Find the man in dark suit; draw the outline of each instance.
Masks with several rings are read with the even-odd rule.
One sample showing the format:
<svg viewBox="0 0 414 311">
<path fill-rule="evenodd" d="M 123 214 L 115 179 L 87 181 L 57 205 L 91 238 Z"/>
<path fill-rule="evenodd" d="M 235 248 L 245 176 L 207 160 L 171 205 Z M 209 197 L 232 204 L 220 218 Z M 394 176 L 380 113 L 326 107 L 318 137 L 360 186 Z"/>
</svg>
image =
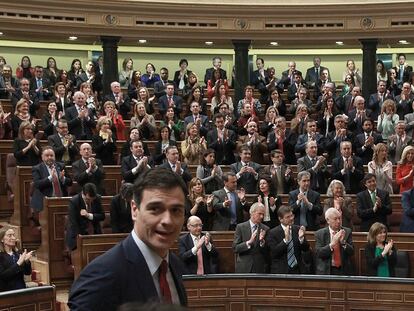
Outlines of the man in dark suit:
<svg viewBox="0 0 414 311">
<path fill-rule="evenodd" d="M 158 99 L 158 103 L 159 113 L 160 113 L 163 118 L 168 108 L 172 107 L 174 110 L 176 116 L 179 116 L 182 110 L 182 107 L 183 101 L 181 97 L 174 94 L 175 86 L 171 83 L 166 85 L 166 94 L 162 96 Z"/>
<path fill-rule="evenodd" d="M 18 89 L 19 85 L 19 81 L 15 78 L 12 75 L 12 69 L 10 65 L 4 65 L 2 74 L 0 74 L 0 99 L 9 99 L 12 97 L 12 93 L 16 91 Z"/>
<path fill-rule="evenodd" d="M 150 158 L 144 155 L 144 149 L 142 141 L 136 140 L 138 141 L 131 141 L 131 145 L 130 149 L 132 154 L 123 158 L 122 159 L 121 166 L 121 170 L 124 181 L 130 183 L 134 183 L 142 174 L 142 173 L 151 168 L 151 162 L 152 162 Z"/>
<path fill-rule="evenodd" d="M 120 193 L 114 196 L 111 201 L 110 212 L 112 233 L 130 233 L 133 228 L 133 222 L 131 216 L 131 202 L 133 194 L 133 184 L 129 183 L 123 183 L 120 188 Z"/>
<path fill-rule="evenodd" d="M 60 197 L 68 195 L 67 188 L 68 186 L 72 185 L 72 181 L 66 172 L 64 164 L 55 161 L 55 154 L 51 146 L 45 146 L 42 151 L 42 163 L 32 167 L 32 173 L 33 177 L 34 189 L 30 204 L 31 208 L 36 212 L 39 212 L 43 210 L 43 197 Z"/>
<path fill-rule="evenodd" d="M 207 142 L 208 148 L 215 150 L 215 157 L 217 165 L 228 165 L 236 162 L 234 155 L 234 151 L 236 147 L 236 136 L 235 132 L 225 127 L 225 117 L 222 113 L 218 113 L 213 116 L 213 121 L 216 127 L 212 129 L 207 133 Z"/>
<path fill-rule="evenodd" d="M 309 244 L 305 236 L 306 230 L 304 226 L 300 226 L 294 225 L 294 217 L 291 206 L 282 205 L 278 210 L 278 217 L 281 225 L 269 230 L 266 236 L 266 243 L 270 253 L 271 262 L 270 267 L 270 273 L 283 274 L 299 274 L 308 272 L 303 263 L 302 256 L 302 252 L 305 252 L 309 250 Z"/>
<path fill-rule="evenodd" d="M 403 151 L 406 146 L 412 144 L 412 136 L 410 137 L 406 131 L 406 121 L 398 121 L 395 127 L 395 134 L 388 137 L 388 143 L 387 141 L 389 155 L 389 159 L 393 164 L 397 164 L 400 160 Z"/>
<path fill-rule="evenodd" d="M 316 274 L 323 275 L 351 275 L 354 273 L 354 269 L 351 257 L 354 255 L 354 249 L 352 239 L 352 233 L 351 229 L 340 226 L 342 221 L 340 212 L 335 208 L 329 208 L 325 214 L 325 218 L 329 226 L 315 232 L 315 250 L 316 254 L 315 258 L 316 262 Z"/>
<path fill-rule="evenodd" d="M 64 119 L 59 119 L 56 128 L 58 133 L 48 137 L 48 145 L 52 147 L 55 153 L 56 161 L 61 161 L 68 165 L 74 162 L 79 153 L 79 149 L 76 143 L 76 138 L 68 132 L 68 122 Z"/>
<path fill-rule="evenodd" d="M 223 175 L 224 188 L 213 192 L 213 207 L 215 211 L 213 225 L 213 231 L 221 231 L 234 230 L 237 224 L 244 221 L 244 212 L 249 208 L 245 198 L 245 192 L 242 190 L 236 192 L 237 186 L 237 179 L 236 174 L 230 172 Z"/>
<path fill-rule="evenodd" d="M 353 132 L 354 136 L 358 134 L 363 133 L 363 124 L 365 119 L 370 118 L 373 120 L 376 120 L 372 117 L 372 113 L 370 109 L 365 109 L 365 99 L 361 96 L 357 96 L 354 101 L 355 109 L 351 111 L 348 115 L 349 119 L 348 125 L 348 129 Z"/>
<path fill-rule="evenodd" d="M 93 135 L 93 130 L 96 126 L 96 123 L 94 119 L 93 114 L 85 105 L 86 101 L 86 95 L 82 92 L 78 91 L 74 93 L 73 99 L 75 104 L 67 109 L 65 115 L 68 122 L 69 132 L 75 136 L 77 140 L 91 140 Z"/>
<path fill-rule="evenodd" d="M 297 139 L 297 135 L 289 129 L 286 129 L 286 119 L 283 117 L 277 117 L 275 121 L 276 126 L 273 132 L 269 133 L 267 141 L 268 141 L 268 151 L 270 152 L 275 149 L 281 150 L 284 156 L 286 164 L 292 165 L 296 165 L 297 161 L 294 149 Z"/>
<path fill-rule="evenodd" d="M 412 190 L 404 191 L 401 195 L 401 204 L 403 209 L 403 213 L 400 226 L 400 232 L 405 232 L 410 233 L 414 232 L 414 188 L 410 189 Z"/>
<path fill-rule="evenodd" d="M 259 174 L 261 167 L 259 164 L 251 161 L 251 150 L 246 144 L 240 148 L 240 161 L 235 163 L 231 164 L 230 168 L 233 173 L 237 175 L 237 189 L 243 189 L 249 194 L 257 192 L 257 185 Z"/>
<path fill-rule="evenodd" d="M 334 121 L 335 131 L 329 132 L 325 140 L 325 145 L 324 149 L 328 154 L 328 163 L 332 163 L 332 161 L 335 157 L 339 157 L 341 153 L 340 152 L 340 146 L 341 142 L 346 141 L 352 142 L 352 136 L 347 129 L 344 115 L 336 115 Z"/>
<path fill-rule="evenodd" d="M 186 186 L 178 176 L 165 169 L 156 168 L 146 172 L 142 179 L 136 185 L 131 203 L 131 211 L 134 222 L 134 229 L 126 239 L 93 261 L 82 271 L 80 276 L 73 285 L 69 297 L 68 305 L 72 311 L 88 310 L 93 311 L 116 311 L 119 306 L 127 302 L 137 302 L 142 303 L 153 301 L 186 305 L 187 299 L 182 280 L 183 265 L 178 257 L 169 251 L 180 234 L 184 219 L 185 207 Z M 153 213 L 156 206 L 158 213 Z"/>
<path fill-rule="evenodd" d="M 176 88 L 176 86 L 174 81 L 168 79 L 169 75 L 168 69 L 164 67 L 160 69 L 160 80 L 155 82 L 154 85 L 154 95 L 155 95 L 157 99 L 166 94 L 166 88 L 167 84 L 174 84 Z"/>
<path fill-rule="evenodd" d="M 194 101 L 190 104 L 190 107 L 191 115 L 187 116 L 184 120 L 185 125 L 185 129 L 189 123 L 193 123 L 197 125 L 198 126 L 200 135 L 206 137 L 207 134 L 210 126 L 209 125 L 209 120 L 207 116 L 200 113 L 201 109 L 200 110 L 200 105 L 198 102 Z"/>
<path fill-rule="evenodd" d="M 296 70 L 296 63 L 293 61 L 289 61 L 288 64 L 288 69 L 282 72 L 282 76 L 279 83 L 281 85 L 283 85 L 283 88 L 287 89 L 289 86 L 290 85 L 294 83 L 294 73 Z"/>
<path fill-rule="evenodd" d="M 80 151 L 81 159 L 75 161 L 72 165 L 72 170 L 74 179 L 78 184 L 81 187 L 88 183 L 91 183 L 95 185 L 97 190 L 97 193 L 103 195 L 105 194 L 105 190 L 103 186 L 103 182 L 105 177 L 105 172 L 101 160 L 92 157 L 92 146 L 88 143 L 83 143 L 80 147 Z"/>
<path fill-rule="evenodd" d="M 187 222 L 187 228 L 189 232 L 183 235 L 179 238 L 178 245 L 179 255 L 185 265 L 188 274 L 196 274 L 200 275 L 207 274 L 213 274 L 218 273 L 218 253 L 213 244 L 209 233 L 203 234 L 202 231 L 203 224 L 200 218 L 196 216 L 190 216 Z"/>
<path fill-rule="evenodd" d="M 404 53 L 400 53 L 397 55 L 398 65 L 399 66 L 395 66 L 394 69 L 396 72 L 398 81 L 402 82 L 406 82 L 410 80 L 409 79 L 410 75 L 413 70 L 412 66 L 409 66 L 406 62 L 406 56 Z"/>
<path fill-rule="evenodd" d="M 337 104 L 339 105 L 337 105 L 341 113 L 347 114 L 353 110 L 355 109 L 354 103 L 357 96 L 361 96 L 361 88 L 358 86 L 354 86 L 351 91 L 351 93 L 346 95 L 343 99 L 342 101 L 338 101 Z"/>
<path fill-rule="evenodd" d="M 357 135 L 355 139 L 354 144 L 356 152 L 356 155 L 362 159 L 363 165 L 367 165 L 373 159 L 373 155 L 374 151 L 373 149 L 375 145 L 384 141 L 381 135 L 373 131 L 374 124 L 372 120 L 368 118 L 363 121 L 363 133 Z"/>
<path fill-rule="evenodd" d="M 14 112 L 17 102 L 24 97 L 29 104 L 29 111 L 31 116 L 36 116 L 36 112 L 40 107 L 39 99 L 35 92 L 30 91 L 30 83 L 28 79 L 24 78 L 20 80 L 20 87 L 13 92 L 12 95 L 12 99 L 11 99 L 13 107 Z"/>
<path fill-rule="evenodd" d="M 295 146 L 295 151 L 296 153 L 300 153 L 300 156 L 304 156 L 307 142 L 311 141 L 315 141 L 317 143 L 317 147 L 320 152 L 324 151 L 323 150 L 324 140 L 324 136 L 317 132 L 317 125 L 316 121 L 312 119 L 308 119 L 306 122 L 306 133 L 299 135 L 298 139 Z"/>
<path fill-rule="evenodd" d="M 176 146 L 168 146 L 166 149 L 166 161 L 162 164 L 159 167 L 167 169 L 172 171 L 181 177 L 184 182 L 187 183 L 192 179 L 191 173 L 190 173 L 186 164 L 179 161 L 179 155 L 180 157 L 178 150 Z"/>
<path fill-rule="evenodd" d="M 237 143 L 240 150 L 243 145 L 249 146 L 251 153 L 251 160 L 259 164 L 265 164 L 264 154 L 267 150 L 266 138 L 260 135 L 258 129 L 258 123 L 252 120 L 247 123 L 247 135 L 241 136 L 240 135 Z"/>
<path fill-rule="evenodd" d="M 322 156 L 317 155 L 318 151 L 318 147 L 316 141 L 309 141 L 306 145 L 306 155 L 303 157 L 298 159 L 298 172 L 305 171 L 310 172 L 310 189 L 320 193 L 326 193 L 327 188 L 328 184 L 328 180 L 330 175 L 326 163 L 326 158 Z"/>
<path fill-rule="evenodd" d="M 102 233 L 101 224 L 99 223 L 105 219 L 105 214 L 102 207 L 101 200 L 101 196 L 97 193 L 95 185 L 91 183 L 87 183 L 82 187 L 82 192 L 72 197 L 69 203 L 69 209 L 68 213 L 69 220 L 66 229 L 66 244 L 71 251 L 77 248 L 76 241 L 77 235 L 100 234 Z"/>
<path fill-rule="evenodd" d="M 120 83 L 116 81 L 115 81 L 111 83 L 111 93 L 105 96 L 103 103 L 107 101 L 111 101 L 115 103 L 116 108 L 118 111 L 122 116 L 124 120 L 128 118 L 128 114 L 131 110 L 131 104 L 129 96 L 126 95 L 124 96 L 121 89 Z"/>
<path fill-rule="evenodd" d="M 321 72 L 326 69 L 329 71 L 326 67 L 321 66 L 321 59 L 318 55 L 313 58 L 313 62 L 314 66 L 307 69 L 305 77 L 305 82 L 308 86 L 310 88 L 314 88 L 318 81 L 319 81 Z M 330 80 L 330 75 L 329 78 Z"/>
<path fill-rule="evenodd" d="M 343 141 L 340 145 L 341 152 L 341 156 L 333 160 L 332 165 L 332 178 L 342 181 L 344 185 L 347 194 L 356 194 L 360 188 L 360 184 L 364 176 L 364 173 L 362 161 L 359 157 L 352 155 L 352 146 L 351 142 Z"/>
<path fill-rule="evenodd" d="M 299 94 L 298 93 L 301 88 L 305 88 L 307 87 L 306 82 L 305 84 L 303 80 L 302 73 L 299 71 L 295 71 L 293 74 L 293 82 L 288 88 L 288 94 L 287 96 L 289 101 L 291 102 L 297 98 L 299 97 Z"/>
<path fill-rule="evenodd" d="M 414 95 L 411 89 L 411 84 L 408 82 L 403 82 L 402 89 L 400 94 L 396 96 L 394 100 L 396 104 L 396 112 L 399 116 L 399 120 L 406 120 L 407 124 L 407 131 L 412 133 L 413 125 L 413 109 Z M 411 117 L 407 118 L 408 114 Z"/>
<path fill-rule="evenodd" d="M 49 100 L 52 96 L 50 79 L 48 79 L 43 76 L 43 67 L 41 66 L 35 66 L 34 76 L 30 81 L 30 90 L 34 92 L 39 99 L 40 100 Z"/>
<path fill-rule="evenodd" d="M 236 228 L 233 244 L 233 249 L 237 256 L 235 266 L 235 273 L 264 273 L 268 271 L 268 265 L 267 261 L 268 255 L 265 238 L 266 232 L 270 229 L 262 223 L 264 217 L 265 209 L 262 203 L 257 202 L 252 205 L 249 210 L 250 218 L 248 221 L 238 224 Z"/>
<path fill-rule="evenodd" d="M 319 217 L 322 213 L 323 209 L 320 203 L 320 194 L 317 192 L 310 189 L 310 173 L 306 171 L 299 172 L 297 177 L 298 179 L 299 188 L 290 192 L 289 195 L 289 206 L 292 207 L 295 218 L 294 222 L 296 225 L 303 226 L 308 230 L 315 231 L 319 229 Z"/>
<path fill-rule="evenodd" d="M 377 93 L 371 94 L 368 103 L 368 108 L 372 111 L 371 116 L 372 120 L 377 120 L 378 116 L 380 115 L 383 102 L 387 99 L 392 99 L 392 94 L 391 96 L 387 90 L 387 82 L 385 81 L 380 80 L 377 84 Z"/>
<path fill-rule="evenodd" d="M 277 194 L 288 194 L 291 190 L 294 184 L 293 173 L 291 169 L 284 163 L 284 157 L 282 151 L 278 150 L 272 150 L 271 154 L 271 158 L 272 164 L 265 166 L 263 170 L 263 174 L 270 176 L 272 181 L 272 184 Z"/>
<path fill-rule="evenodd" d="M 264 68 L 264 62 L 263 58 L 257 58 L 256 61 L 257 70 L 253 71 L 253 72 L 250 79 L 250 83 L 259 91 L 261 95 L 260 97 L 260 101 L 262 104 L 266 104 L 269 98 L 269 90 L 266 86 L 270 84 L 270 81 L 268 72 L 269 71 Z"/>
<path fill-rule="evenodd" d="M 321 106 L 321 102 L 323 101 L 323 97 L 326 96 L 333 97 L 335 102 L 337 101 L 335 89 L 336 91 L 336 88 L 335 83 L 331 81 L 329 73 L 329 71 L 326 67 L 325 69 L 321 70 L 320 74 L 319 79 L 315 84 L 314 89 L 314 97 L 317 101 L 317 110 L 319 110 Z"/>
<path fill-rule="evenodd" d="M 364 232 L 368 232 L 372 224 L 378 221 L 388 227 L 388 223 L 387 216 L 392 214 L 392 207 L 388 191 L 377 189 L 376 184 L 376 175 L 369 173 L 365 175 L 363 180 L 366 188 L 364 191 L 357 193 L 357 212 L 358 216 L 361 220 L 360 231 Z"/>
<path fill-rule="evenodd" d="M 204 83 L 207 85 L 208 80 L 211 80 L 213 75 L 213 73 L 215 70 L 219 70 L 221 79 L 226 80 L 227 80 L 226 70 L 221 69 L 222 61 L 221 57 L 217 56 L 216 56 L 212 59 L 213 65 L 213 67 L 211 68 L 206 69 L 204 80 Z"/>
</svg>

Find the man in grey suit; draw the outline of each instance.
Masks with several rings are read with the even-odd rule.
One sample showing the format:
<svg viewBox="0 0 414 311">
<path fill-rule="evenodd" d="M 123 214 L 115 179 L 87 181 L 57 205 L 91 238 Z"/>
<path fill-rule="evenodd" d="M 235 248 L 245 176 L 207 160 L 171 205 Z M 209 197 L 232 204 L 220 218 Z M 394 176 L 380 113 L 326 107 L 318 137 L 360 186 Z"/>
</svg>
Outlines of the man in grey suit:
<svg viewBox="0 0 414 311">
<path fill-rule="evenodd" d="M 327 68 L 321 66 L 321 59 L 318 55 L 313 58 L 313 62 L 314 66 L 307 69 L 305 78 L 305 82 L 308 86 L 313 88 L 320 78 L 320 73 Z M 330 75 L 329 78 L 330 80 Z"/>
<path fill-rule="evenodd" d="M 237 183 L 237 176 L 233 173 L 230 172 L 223 175 L 224 188 L 213 192 L 213 206 L 215 213 L 213 227 L 213 231 L 234 230 L 237 224 L 244 221 L 244 210 L 247 210 L 248 206 L 245 197 L 245 193 L 242 189 L 236 193 Z"/>
<path fill-rule="evenodd" d="M 351 258 L 354 253 L 354 249 L 352 239 L 352 230 L 341 226 L 342 220 L 340 212 L 334 208 L 330 208 L 326 211 L 325 216 L 328 226 L 315 232 L 316 274 L 323 275 L 352 275 L 354 270 Z"/>
<path fill-rule="evenodd" d="M 269 228 L 261 223 L 264 217 L 265 209 L 263 204 L 257 202 L 252 205 L 250 209 L 250 219 L 247 221 L 237 225 L 233 245 L 233 250 L 237 255 L 235 267 L 235 273 L 263 273 L 267 272 L 267 249 L 265 241 L 265 237 L 266 233 Z"/>
<path fill-rule="evenodd" d="M 230 167 L 232 172 L 236 174 L 237 180 L 237 189 L 244 189 L 248 193 L 257 193 L 257 183 L 259 174 L 258 174 L 261 167 L 258 163 L 251 161 L 251 149 L 247 145 L 243 145 L 240 149 L 240 161 L 232 164 Z"/>
<path fill-rule="evenodd" d="M 389 136 L 387 142 L 389 153 L 389 159 L 393 164 L 397 164 L 400 160 L 403 151 L 406 146 L 412 144 L 412 136 L 409 136 L 406 132 L 406 121 L 399 121 L 395 126 L 395 134 Z M 413 124 L 414 122 L 414 113 L 413 115 Z"/>
<path fill-rule="evenodd" d="M 55 153 L 56 161 L 61 161 L 68 165 L 74 162 L 76 157 L 79 153 L 79 149 L 76 143 L 76 139 L 74 135 L 69 134 L 67 121 L 64 119 L 59 119 L 57 123 L 57 127 L 56 128 L 58 133 L 48 137 L 48 145 L 52 147 Z"/>
</svg>

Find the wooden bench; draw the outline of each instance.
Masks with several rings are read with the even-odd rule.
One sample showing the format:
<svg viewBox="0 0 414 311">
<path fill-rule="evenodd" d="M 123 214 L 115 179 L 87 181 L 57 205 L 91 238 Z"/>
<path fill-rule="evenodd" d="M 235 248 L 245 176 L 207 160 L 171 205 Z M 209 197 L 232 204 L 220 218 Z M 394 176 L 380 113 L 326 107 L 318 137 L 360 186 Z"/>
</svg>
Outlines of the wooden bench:
<svg viewBox="0 0 414 311">
<path fill-rule="evenodd" d="M 56 291 L 55 286 L 40 286 L 31 288 L 2 292 L 0 292 L 0 311 L 12 311 L 16 310 L 27 311 L 52 311 L 56 310 Z"/>
<path fill-rule="evenodd" d="M 75 266 L 75 279 L 79 276 L 80 271 L 92 260 L 105 252 L 128 235 L 124 235 L 116 234 L 105 234 L 103 235 L 78 236 L 77 245 L 77 250 L 72 253 L 72 261 Z M 234 236 L 234 232 L 229 231 L 227 232 L 211 232 L 215 247 L 219 251 L 220 269 L 220 273 L 234 273 L 235 269 L 235 258 L 232 246 Z M 367 233 L 353 232 L 353 241 L 355 253 L 353 258 L 356 270 L 355 271 L 356 275 L 365 275 L 365 259 L 364 248 L 367 242 Z M 398 233 L 390 233 L 388 238 L 393 239 L 398 250 L 408 252 L 410 256 L 410 261 L 411 267 L 414 267 L 414 234 Z M 306 232 L 306 238 L 310 243 L 313 250 L 315 249 L 315 241 L 314 232 Z M 175 245 L 172 250 L 177 252 L 177 245 Z M 414 268 L 411 272 L 411 277 L 414 277 Z"/>
<path fill-rule="evenodd" d="M 280 311 L 285 310 L 329 311 L 338 310 L 386 310 L 405 311 L 411 309 L 414 297 L 413 292 L 414 280 L 405 279 L 327 276 L 259 275 L 233 275 L 184 276 L 184 284 L 188 298 L 188 307 L 192 310 L 198 311 L 211 310 L 243 311 L 270 310 Z"/>
</svg>

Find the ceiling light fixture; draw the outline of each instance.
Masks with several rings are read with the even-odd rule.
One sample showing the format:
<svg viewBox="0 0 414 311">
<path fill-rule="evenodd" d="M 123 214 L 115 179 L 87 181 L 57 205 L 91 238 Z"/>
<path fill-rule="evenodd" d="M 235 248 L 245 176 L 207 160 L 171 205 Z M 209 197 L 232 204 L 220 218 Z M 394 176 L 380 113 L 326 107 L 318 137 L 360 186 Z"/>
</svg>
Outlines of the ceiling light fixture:
<svg viewBox="0 0 414 311">
<path fill-rule="evenodd" d="M 213 45 L 213 42 L 211 41 L 207 41 L 206 40 L 205 45 Z"/>
<path fill-rule="evenodd" d="M 275 41 L 271 42 L 270 41 L 270 45 L 274 46 L 278 46 L 279 45 L 278 42 L 273 42 Z"/>
<path fill-rule="evenodd" d="M 335 41 L 336 45 L 340 45 L 340 46 L 344 45 L 344 42 L 340 41 L 336 41 L 336 43 Z"/>
<path fill-rule="evenodd" d="M 410 43 L 406 40 L 399 40 L 398 42 L 401 44 L 406 45 Z"/>
<path fill-rule="evenodd" d="M 147 43 L 147 40 L 143 39 L 141 39 L 137 41 L 141 44 L 143 44 Z"/>
<path fill-rule="evenodd" d="M 68 40 L 73 41 L 77 40 L 79 38 L 76 36 L 70 36 L 69 35 Z"/>
</svg>

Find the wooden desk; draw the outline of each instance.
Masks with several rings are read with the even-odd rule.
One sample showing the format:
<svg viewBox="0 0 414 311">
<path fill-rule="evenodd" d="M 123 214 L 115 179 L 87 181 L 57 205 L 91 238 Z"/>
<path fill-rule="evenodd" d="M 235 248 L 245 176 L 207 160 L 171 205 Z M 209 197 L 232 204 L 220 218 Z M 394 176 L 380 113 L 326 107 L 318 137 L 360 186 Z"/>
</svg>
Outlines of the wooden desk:
<svg viewBox="0 0 414 311">
<path fill-rule="evenodd" d="M 19 310 L 24 311 L 52 311 L 56 310 L 56 291 L 54 286 L 39 286 L 41 287 L 36 287 L 18 290 L 4 292 L 0 292 L 0 311 L 15 311 Z"/>
</svg>

